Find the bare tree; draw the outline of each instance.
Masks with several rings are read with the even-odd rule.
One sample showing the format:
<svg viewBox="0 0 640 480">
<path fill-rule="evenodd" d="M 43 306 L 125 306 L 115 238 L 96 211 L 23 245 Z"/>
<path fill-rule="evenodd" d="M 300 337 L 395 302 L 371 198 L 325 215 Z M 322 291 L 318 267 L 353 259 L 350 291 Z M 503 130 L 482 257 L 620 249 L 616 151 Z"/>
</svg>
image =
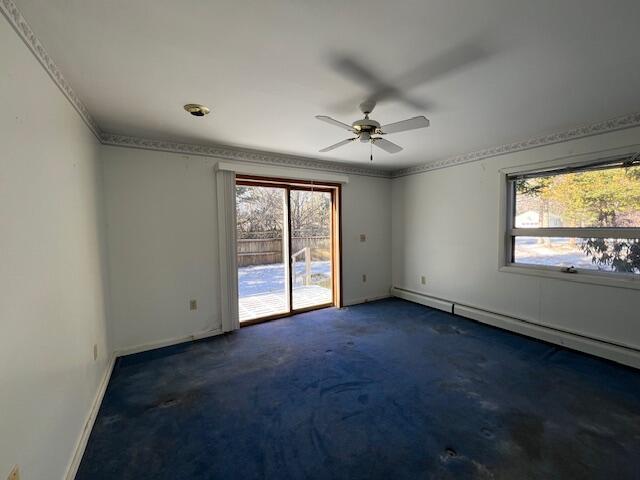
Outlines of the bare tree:
<svg viewBox="0 0 640 480">
<path fill-rule="evenodd" d="M 277 238 L 282 237 L 286 190 L 278 188 L 244 186 L 238 185 L 236 189 L 237 227 L 242 238 Z M 311 236 L 328 236 L 330 231 L 330 220 L 331 198 L 329 193 L 298 190 L 293 190 L 289 199 L 292 235 L 296 237 Z"/>
</svg>

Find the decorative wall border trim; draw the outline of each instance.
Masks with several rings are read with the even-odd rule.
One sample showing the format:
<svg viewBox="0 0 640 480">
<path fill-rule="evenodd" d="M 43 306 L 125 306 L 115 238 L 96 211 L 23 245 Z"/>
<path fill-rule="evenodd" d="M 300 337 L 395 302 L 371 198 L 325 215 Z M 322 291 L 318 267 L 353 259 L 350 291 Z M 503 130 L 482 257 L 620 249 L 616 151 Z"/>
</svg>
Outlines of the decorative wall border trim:
<svg viewBox="0 0 640 480">
<path fill-rule="evenodd" d="M 38 38 L 35 34 L 22 14 L 12 0 L 0 0 L 0 9 L 10 24 L 38 60 L 54 82 L 59 88 L 79 114 L 83 120 L 96 136 L 100 138 L 101 130 L 84 105 L 64 77 Z"/>
<path fill-rule="evenodd" d="M 215 157 L 249 162 L 328 171 L 388 178 L 397 178 L 478 161 L 493 157 L 602 134 L 640 126 L 640 112 L 637 112 L 565 131 L 544 135 L 521 141 L 490 148 L 402 169 L 392 171 L 358 166 L 331 161 L 326 161 L 291 155 L 271 153 L 257 150 L 239 148 L 220 145 L 210 146 L 155 140 L 112 134 L 101 134 L 101 140 L 103 144 Z"/>
<path fill-rule="evenodd" d="M 208 156 L 258 163 L 362 175 L 387 178 L 391 177 L 391 171 L 387 170 L 291 155 L 279 154 L 250 149 L 246 149 L 224 146 L 208 146 L 139 138 L 104 133 L 96 122 L 55 63 L 18 8 L 12 0 L 0 0 L 0 10 L 9 23 L 33 54 L 53 81 L 76 110 L 83 120 L 98 139 L 103 144 Z"/>
<path fill-rule="evenodd" d="M 582 138 L 640 126 L 640 112 L 639 112 L 569 130 L 540 136 L 525 140 L 448 158 L 443 160 L 428 162 L 421 165 L 393 171 L 391 177 L 396 178 L 454 166 L 477 161 L 488 158 L 536 148 Z"/>
<path fill-rule="evenodd" d="M 104 133 L 92 117 L 85 106 L 66 80 L 20 11 L 12 0 L 0 0 L 0 10 L 13 28 L 38 60 L 90 129 L 102 144 L 215 157 L 258 163 L 336 172 L 387 178 L 396 178 L 478 161 L 484 159 L 577 139 L 640 126 L 640 112 L 618 117 L 565 131 L 540 136 L 525 140 L 447 158 L 393 171 L 293 155 L 279 154 L 255 150 L 219 145 L 209 146 L 148 139 Z"/>
<path fill-rule="evenodd" d="M 198 155 L 263 164 L 276 165 L 294 168 L 300 168 L 387 178 L 391 178 L 391 171 L 330 161 L 317 160 L 306 157 L 260 151 L 256 150 L 217 145 L 202 145 L 147 139 L 122 135 L 110 134 L 102 134 L 101 141 L 104 145 L 109 145 L 170 152 L 175 153 Z"/>
</svg>

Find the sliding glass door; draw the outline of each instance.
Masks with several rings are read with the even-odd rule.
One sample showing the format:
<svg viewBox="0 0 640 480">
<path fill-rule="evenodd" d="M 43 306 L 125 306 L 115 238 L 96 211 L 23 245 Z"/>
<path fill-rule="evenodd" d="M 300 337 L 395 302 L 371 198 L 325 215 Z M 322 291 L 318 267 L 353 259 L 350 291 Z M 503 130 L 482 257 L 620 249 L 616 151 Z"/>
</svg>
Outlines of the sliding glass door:
<svg viewBox="0 0 640 480">
<path fill-rule="evenodd" d="M 301 311 L 336 305 L 337 239 L 337 199 L 339 186 L 321 187 L 291 182 L 238 178 L 236 183 L 237 249 L 238 271 L 239 315 L 241 324 L 255 323 Z"/>
<path fill-rule="evenodd" d="M 291 189 L 290 197 L 291 260 L 292 288 L 292 305 L 294 310 L 330 304 L 333 302 L 331 222 L 332 216 L 332 192 L 307 190 Z"/>
<path fill-rule="evenodd" d="M 239 316 L 241 322 L 289 312 L 290 308 L 287 253 L 288 253 L 286 203 L 287 189 L 278 187 L 236 184 L 237 254 L 238 276 Z"/>
</svg>

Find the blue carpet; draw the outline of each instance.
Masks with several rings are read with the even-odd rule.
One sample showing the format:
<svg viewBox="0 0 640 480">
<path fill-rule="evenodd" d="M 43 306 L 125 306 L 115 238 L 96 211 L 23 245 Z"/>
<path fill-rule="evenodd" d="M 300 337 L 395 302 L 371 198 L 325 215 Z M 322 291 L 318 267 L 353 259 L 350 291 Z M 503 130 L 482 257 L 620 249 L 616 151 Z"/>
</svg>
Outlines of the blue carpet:
<svg viewBox="0 0 640 480">
<path fill-rule="evenodd" d="M 326 309 L 243 329 L 232 334 L 119 358 L 84 456 L 76 480 L 299 479 L 619 479 L 640 478 L 640 372 L 405 301 L 392 299 L 341 309 Z"/>
</svg>

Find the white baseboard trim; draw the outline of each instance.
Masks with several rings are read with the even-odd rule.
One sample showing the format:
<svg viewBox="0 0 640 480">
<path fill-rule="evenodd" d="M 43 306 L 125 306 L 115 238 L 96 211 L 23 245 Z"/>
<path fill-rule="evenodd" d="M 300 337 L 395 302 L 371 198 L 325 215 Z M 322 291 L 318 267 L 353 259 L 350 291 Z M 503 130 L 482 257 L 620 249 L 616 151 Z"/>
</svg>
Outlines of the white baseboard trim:
<svg viewBox="0 0 640 480">
<path fill-rule="evenodd" d="M 185 336 L 168 339 L 124 348 L 115 351 L 115 356 L 119 357 L 142 352 L 192 341 L 210 337 L 222 334 L 222 329 L 220 326 L 219 328 Z"/>
<path fill-rule="evenodd" d="M 392 287 L 391 292 L 393 296 L 417 303 L 427 306 L 445 311 L 449 313 L 453 313 L 453 303 L 448 301 L 409 290 L 396 287 Z"/>
<path fill-rule="evenodd" d="M 481 310 L 472 307 L 455 305 L 455 314 L 494 326 L 579 351 L 608 359 L 631 367 L 640 368 L 640 352 L 624 347 L 587 337 L 565 332 L 518 319 Z"/>
<path fill-rule="evenodd" d="M 447 311 L 463 317 L 537 339 L 607 359 L 618 363 L 640 369 L 640 350 L 621 345 L 615 344 L 580 334 L 568 332 L 545 325 L 538 324 L 518 318 L 497 313 L 471 306 L 459 304 L 436 298 L 417 292 L 396 288 L 392 288 L 392 294 L 400 298 Z M 447 306 L 451 304 L 452 309 L 442 308 L 433 305 Z"/>
<path fill-rule="evenodd" d="M 364 297 L 353 299 L 343 301 L 343 307 L 351 306 L 370 302 L 384 299 L 392 297 L 389 293 L 385 295 L 383 295 L 368 297 Z"/>
<path fill-rule="evenodd" d="M 208 331 L 177 338 L 136 346 L 114 352 L 109 361 L 102 379 L 100 383 L 83 428 L 75 447 L 73 456 L 69 465 L 65 476 L 65 480 L 74 480 L 81 462 L 92 430 L 94 425 L 115 365 L 115 361 L 118 357 L 163 347 L 218 335 L 222 333 L 221 328 L 216 330 Z"/>
<path fill-rule="evenodd" d="M 103 376 L 93 401 L 82 431 L 77 441 L 72 458 L 68 467 L 65 477 L 66 480 L 74 480 L 78 470 L 101 405 L 115 364 L 116 355 L 112 355 L 108 362 Z"/>
</svg>

